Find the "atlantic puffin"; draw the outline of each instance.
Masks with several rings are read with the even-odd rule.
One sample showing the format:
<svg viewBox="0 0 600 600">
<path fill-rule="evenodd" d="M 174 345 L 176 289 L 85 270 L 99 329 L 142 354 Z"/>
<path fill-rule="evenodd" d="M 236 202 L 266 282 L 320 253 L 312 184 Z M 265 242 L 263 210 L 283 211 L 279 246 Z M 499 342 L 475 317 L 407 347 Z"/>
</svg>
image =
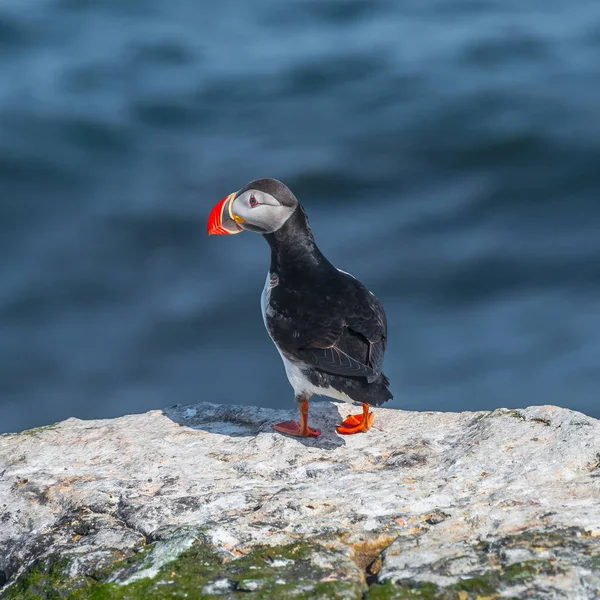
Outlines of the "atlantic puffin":
<svg viewBox="0 0 600 600">
<path fill-rule="evenodd" d="M 276 179 L 265 178 L 255 180 L 220 201 L 211 211 L 208 222 L 208 235 L 236 234 L 246 230 L 261 234 L 270 245 L 271 261 L 261 299 L 262 314 L 267 331 L 280 354 L 300 409 L 300 422 L 288 421 L 272 426 L 279 432 L 300 437 L 319 436 L 321 431 L 308 425 L 309 398 L 316 394 L 343 401 L 362 403 L 363 412 L 346 418 L 336 430 L 343 435 L 369 431 L 374 418 L 369 406 L 378 406 L 392 398 L 387 377 L 381 371 L 387 340 L 387 322 L 384 310 L 376 296 L 351 275 L 333 266 L 317 247 L 304 209 L 288 187 Z"/>
</svg>

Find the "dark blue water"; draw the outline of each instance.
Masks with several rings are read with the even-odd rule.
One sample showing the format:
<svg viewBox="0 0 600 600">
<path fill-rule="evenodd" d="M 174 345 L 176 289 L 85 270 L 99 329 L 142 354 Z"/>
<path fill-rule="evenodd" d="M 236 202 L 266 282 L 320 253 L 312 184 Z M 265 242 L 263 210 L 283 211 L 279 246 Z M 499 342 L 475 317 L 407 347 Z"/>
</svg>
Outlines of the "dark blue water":
<svg viewBox="0 0 600 600">
<path fill-rule="evenodd" d="M 258 302 L 269 260 L 267 243 L 251 232 L 230 238 L 206 238 L 206 215 L 217 201 L 255 177 L 274 176 L 287 182 L 307 208 L 318 243 L 334 264 L 356 275 L 380 297 L 388 312 L 390 336 L 386 367 L 396 397 L 393 406 L 421 410 L 470 410 L 555 403 L 600 417 L 600 4 L 597 0 L 525 2 L 514 0 L 392 0 L 320 1 L 72 0 L 3 0 L 0 13 L 0 431 L 19 430 L 69 417 L 108 417 L 179 403 L 206 401 L 293 407 L 293 398 L 278 355 L 263 329 Z"/>
</svg>

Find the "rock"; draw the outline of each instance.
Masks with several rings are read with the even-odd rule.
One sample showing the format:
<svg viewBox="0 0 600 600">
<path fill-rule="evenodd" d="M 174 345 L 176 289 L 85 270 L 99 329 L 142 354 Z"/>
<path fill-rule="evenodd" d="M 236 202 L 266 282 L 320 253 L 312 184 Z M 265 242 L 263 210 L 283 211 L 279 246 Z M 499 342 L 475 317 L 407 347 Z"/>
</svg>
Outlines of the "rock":
<svg viewBox="0 0 600 600">
<path fill-rule="evenodd" d="M 320 439 L 289 438 L 271 431 L 272 423 L 290 418 L 292 412 L 202 404 L 101 421 L 68 420 L 53 426 L 0 437 L 0 597 L 10 600 L 46 597 L 76 599 L 231 598 L 431 598 L 454 599 L 514 597 L 587 599 L 600 596 L 600 422 L 573 411 L 550 406 L 482 413 L 416 413 L 377 408 L 375 424 L 369 433 L 343 437 L 333 431 L 350 407 L 314 402 L 310 422 L 325 431 Z"/>
</svg>

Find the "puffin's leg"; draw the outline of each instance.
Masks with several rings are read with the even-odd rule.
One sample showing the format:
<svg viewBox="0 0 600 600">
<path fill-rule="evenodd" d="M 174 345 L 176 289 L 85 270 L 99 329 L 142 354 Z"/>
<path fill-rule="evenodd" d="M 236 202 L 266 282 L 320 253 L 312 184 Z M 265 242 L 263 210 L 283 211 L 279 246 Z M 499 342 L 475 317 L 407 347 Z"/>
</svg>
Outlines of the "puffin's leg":
<svg viewBox="0 0 600 600">
<path fill-rule="evenodd" d="M 356 415 L 349 415 L 340 426 L 336 427 L 339 434 L 353 434 L 361 432 L 365 432 L 369 430 L 374 420 L 374 414 L 370 410 L 370 405 L 363 402 L 363 413 Z"/>
<path fill-rule="evenodd" d="M 308 424 L 308 411 L 309 409 L 308 396 L 302 396 L 297 399 L 300 406 L 300 423 L 293 421 L 282 422 L 273 426 L 274 430 L 290 435 L 300 437 L 317 437 L 321 434 L 321 430 L 311 429 Z"/>
</svg>

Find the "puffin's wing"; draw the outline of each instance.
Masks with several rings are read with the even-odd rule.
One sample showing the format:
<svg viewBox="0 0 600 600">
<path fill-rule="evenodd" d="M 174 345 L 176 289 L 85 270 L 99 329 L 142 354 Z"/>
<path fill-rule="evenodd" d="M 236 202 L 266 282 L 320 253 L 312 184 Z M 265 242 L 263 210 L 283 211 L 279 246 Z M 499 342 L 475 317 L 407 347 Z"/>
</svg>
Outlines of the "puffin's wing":
<svg viewBox="0 0 600 600">
<path fill-rule="evenodd" d="M 340 348 L 341 344 L 337 345 L 335 344 L 325 348 L 309 347 L 298 349 L 298 355 L 303 361 L 329 373 L 346 376 L 360 376 L 369 378 L 378 375 L 373 369 Z"/>
<path fill-rule="evenodd" d="M 371 381 L 377 378 L 380 373 L 386 346 L 387 326 L 385 313 L 377 298 L 352 277 L 353 284 L 350 292 L 343 303 L 343 311 L 336 310 L 333 317 L 327 319 L 322 315 L 307 319 L 294 331 L 295 355 L 303 361 L 329 373 L 348 376 L 362 376 Z"/>
<path fill-rule="evenodd" d="M 369 342 L 369 351 L 367 363 L 377 375 L 381 370 L 387 343 L 387 319 L 383 307 L 377 298 L 370 292 L 363 288 L 368 295 L 364 304 L 360 305 L 362 309 L 354 312 L 351 317 L 346 319 L 349 328 L 361 335 Z"/>
</svg>

